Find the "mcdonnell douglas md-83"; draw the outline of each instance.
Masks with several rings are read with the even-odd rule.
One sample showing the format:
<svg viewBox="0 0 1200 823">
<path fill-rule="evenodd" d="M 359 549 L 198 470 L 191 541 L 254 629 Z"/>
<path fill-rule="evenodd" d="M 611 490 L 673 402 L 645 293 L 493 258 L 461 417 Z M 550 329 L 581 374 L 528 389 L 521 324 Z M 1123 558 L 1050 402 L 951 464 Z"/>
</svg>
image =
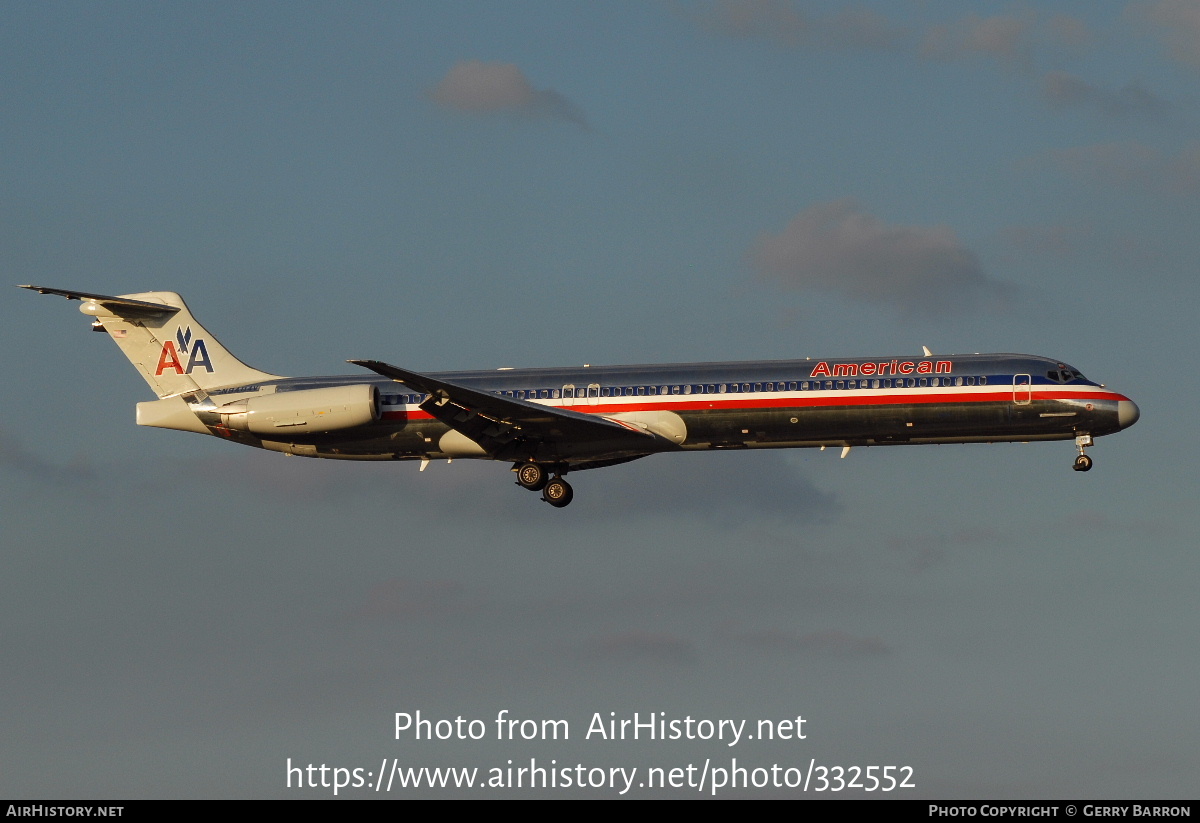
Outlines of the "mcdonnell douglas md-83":
<svg viewBox="0 0 1200 823">
<path fill-rule="evenodd" d="M 556 507 L 568 506 L 574 493 L 563 477 L 567 472 L 611 466 L 662 452 L 758 448 L 841 447 L 844 458 L 853 446 L 1075 440 L 1075 471 L 1088 471 L 1093 462 L 1086 452 L 1094 437 L 1120 431 L 1139 420 L 1138 405 L 1058 360 L 1019 354 L 932 355 L 926 348 L 924 356 L 516 369 L 423 374 L 374 360 L 349 360 L 375 374 L 289 378 L 258 371 L 237 360 L 195 320 L 178 293 L 156 292 L 111 296 L 33 286 L 21 287 L 83 301 L 80 310 L 94 318 L 93 329 L 109 334 L 160 399 L 137 404 L 137 424 L 207 434 L 289 455 L 360 460 L 417 460 L 479 458 L 512 463 L 517 483 Z"/>
</svg>

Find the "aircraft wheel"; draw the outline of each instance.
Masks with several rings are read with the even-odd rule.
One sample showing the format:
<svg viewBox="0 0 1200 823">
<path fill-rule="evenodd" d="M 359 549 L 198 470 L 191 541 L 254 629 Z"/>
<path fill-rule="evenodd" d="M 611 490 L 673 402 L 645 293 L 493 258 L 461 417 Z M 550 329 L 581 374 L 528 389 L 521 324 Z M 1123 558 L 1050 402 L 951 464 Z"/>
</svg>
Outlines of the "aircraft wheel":
<svg viewBox="0 0 1200 823">
<path fill-rule="evenodd" d="M 564 480 L 560 478 L 555 478 L 547 483 L 544 488 L 542 494 L 543 499 L 554 507 L 561 508 L 566 506 L 573 500 L 573 491 L 571 486 Z"/>
<path fill-rule="evenodd" d="M 1093 462 L 1091 458 L 1085 454 L 1081 454 L 1076 459 L 1073 465 L 1073 470 L 1083 472 L 1089 471 L 1092 468 Z"/>
<path fill-rule="evenodd" d="M 519 466 L 516 472 L 517 476 L 517 483 L 526 489 L 533 491 L 542 491 L 548 482 L 548 473 L 542 465 L 534 462 L 528 462 Z"/>
</svg>

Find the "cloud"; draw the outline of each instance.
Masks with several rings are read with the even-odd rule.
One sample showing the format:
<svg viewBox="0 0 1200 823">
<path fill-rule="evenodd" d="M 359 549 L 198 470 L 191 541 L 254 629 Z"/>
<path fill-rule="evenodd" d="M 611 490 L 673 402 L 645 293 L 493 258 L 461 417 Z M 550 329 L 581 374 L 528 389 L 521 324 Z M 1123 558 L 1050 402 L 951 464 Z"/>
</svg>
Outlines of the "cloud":
<svg viewBox="0 0 1200 823">
<path fill-rule="evenodd" d="M 1028 35 L 1031 30 L 1031 21 L 1017 18 L 997 16 L 985 18 L 972 14 L 956 22 L 934 25 L 928 30 L 920 48 L 920 53 L 929 59 L 950 60 L 980 55 L 994 57 L 1004 61 L 1013 61 L 1026 58 L 1029 50 Z"/>
<path fill-rule="evenodd" d="M 581 648 L 583 655 L 600 661 L 633 663 L 643 665 L 654 662 L 673 665 L 688 665 L 696 662 L 696 649 L 690 641 L 674 635 L 637 630 L 599 636 Z"/>
<path fill-rule="evenodd" d="M 739 645 L 780 653 L 812 654 L 822 656 L 843 657 L 875 656 L 890 653 L 890 648 L 880 638 L 856 636 L 843 631 L 834 629 L 799 635 L 793 632 L 772 630 L 745 634 L 739 638 Z"/>
<path fill-rule="evenodd" d="M 756 450 L 714 453 L 663 454 L 604 469 L 573 472 L 566 477 L 575 489 L 575 500 L 567 511 L 572 520 L 609 520 L 616 514 L 625 517 L 686 515 L 729 526 L 764 517 L 827 523 L 841 511 L 837 496 L 818 488 L 791 465 L 784 452 Z M 537 495 L 516 487 L 507 463 L 470 460 L 436 461 L 421 473 L 416 462 L 367 462 L 289 458 L 246 449 L 239 452 L 189 464 L 188 473 L 206 480 L 234 486 L 249 494 L 272 500 L 302 501 L 306 505 L 339 505 L 371 495 L 385 495 L 427 513 L 440 512 L 461 519 L 482 518 L 497 522 L 527 523 L 530 517 L 552 518 L 558 514 Z"/>
<path fill-rule="evenodd" d="M 895 535 L 887 538 L 884 544 L 898 555 L 905 569 L 915 572 L 922 572 L 945 561 L 951 552 L 965 547 L 969 548 L 998 543 L 1004 537 L 996 528 L 988 526 L 973 528 L 962 528 L 948 534 L 942 533 L 925 533 L 918 536 L 906 535 Z"/>
<path fill-rule="evenodd" d="M 1097 144 L 1052 151 L 1045 156 L 1051 164 L 1075 176 L 1122 188 L 1139 188 L 1158 195 L 1193 197 L 1200 195 L 1200 142 L 1194 142 L 1182 148 L 1176 156 L 1169 156 L 1136 140 L 1117 143 Z"/>
<path fill-rule="evenodd" d="M 1005 304 L 1015 293 L 1014 287 L 988 279 L 977 256 L 960 242 L 954 231 L 946 226 L 909 226 L 889 224 L 861 211 L 853 200 L 845 199 L 810 207 L 796 216 L 779 235 L 762 234 L 751 253 L 754 266 L 765 276 L 790 289 L 826 291 L 854 301 L 892 305 L 909 315 L 933 314 L 946 308 L 966 308 L 982 303 Z"/>
<path fill-rule="evenodd" d="M 587 129 L 589 124 L 580 110 L 566 97 L 551 89 L 535 89 L 518 66 L 510 63 L 487 63 L 475 60 L 457 62 L 428 94 L 433 101 L 446 108 L 478 115 L 504 114 L 562 120 L 573 123 Z"/>
<path fill-rule="evenodd" d="M 682 514 L 730 526 L 769 517 L 808 522 L 829 522 L 842 510 L 837 495 L 821 490 L 794 468 L 782 451 L 738 451 L 734 452 L 654 455 L 627 465 L 600 470 L 605 476 L 601 479 L 593 470 L 569 476 L 578 494 L 591 494 L 593 489 L 604 505 L 595 513 L 610 518 L 612 513 L 653 515 Z"/>
<path fill-rule="evenodd" d="M 85 464 L 77 461 L 69 465 L 63 466 L 52 463 L 25 448 L 15 437 L 0 429 L 0 467 L 15 471 L 32 479 L 43 482 L 72 484 L 89 482 L 95 479 L 95 472 Z"/>
<path fill-rule="evenodd" d="M 1074 75 L 1059 70 L 1047 74 L 1043 81 L 1042 93 L 1045 100 L 1057 108 L 1080 107 L 1090 107 L 1108 116 L 1121 117 L 1142 117 L 1154 120 L 1164 120 L 1173 109 L 1172 105 L 1136 82 L 1114 91 L 1095 86 Z"/>
<path fill-rule="evenodd" d="M 435 617 L 464 610 L 463 585 L 454 581 L 426 581 L 392 578 L 374 585 L 367 593 L 365 603 L 358 613 L 366 617 Z"/>
<path fill-rule="evenodd" d="M 885 16 L 866 8 L 847 8 L 826 16 L 805 13 L 795 3 L 784 0 L 717 0 L 711 3 L 690 7 L 684 13 L 705 29 L 714 33 L 738 38 L 767 40 L 785 47 L 812 47 L 828 49 L 891 49 L 899 47 L 906 34 L 906 30 L 891 23 Z"/>
<path fill-rule="evenodd" d="M 994 59 L 1004 64 L 1028 66 L 1037 51 L 1054 53 L 1075 52 L 1090 44 L 1094 38 L 1087 26 L 1080 19 L 1059 15 L 1044 19 L 1033 15 L 980 17 L 972 13 L 961 20 L 930 26 L 917 50 L 920 55 L 928 59 L 947 61 L 982 57 Z"/>
<path fill-rule="evenodd" d="M 1135 234 L 1115 232 L 1110 229 L 1100 229 L 1087 224 L 1056 223 L 1040 225 L 1018 225 L 1007 227 L 1000 232 L 999 239 L 1006 248 L 1008 256 L 1022 256 L 1027 255 L 1061 261 L 1065 260 L 1088 259 L 1134 266 L 1149 266 L 1160 264 L 1160 253 L 1156 245 Z"/>
<path fill-rule="evenodd" d="M 739 39 L 769 42 L 784 48 L 831 50 L 865 50 L 890 51 L 937 61 L 953 61 L 985 58 L 1010 67 L 1031 68 L 1036 56 L 1052 60 L 1080 53 L 1095 42 L 1096 36 L 1083 20 L 1065 15 L 1046 16 L 1032 11 L 1018 15 L 982 17 L 973 13 L 957 20 L 930 25 L 922 30 L 900 25 L 879 12 L 863 7 L 848 7 L 832 13 L 811 12 L 801 0 L 712 0 L 700 3 L 676 6 L 681 15 L 710 33 Z"/>
<path fill-rule="evenodd" d="M 1083 50 L 1092 45 L 1096 39 L 1095 35 L 1083 20 L 1063 15 L 1056 15 L 1045 22 L 1041 32 L 1043 41 L 1059 49 L 1078 52 Z"/>
<path fill-rule="evenodd" d="M 1200 68 L 1200 4 L 1193 0 L 1157 0 L 1153 2 L 1134 6 L 1135 13 L 1158 28 L 1158 33 L 1166 46 L 1171 59 L 1190 66 Z"/>
</svg>

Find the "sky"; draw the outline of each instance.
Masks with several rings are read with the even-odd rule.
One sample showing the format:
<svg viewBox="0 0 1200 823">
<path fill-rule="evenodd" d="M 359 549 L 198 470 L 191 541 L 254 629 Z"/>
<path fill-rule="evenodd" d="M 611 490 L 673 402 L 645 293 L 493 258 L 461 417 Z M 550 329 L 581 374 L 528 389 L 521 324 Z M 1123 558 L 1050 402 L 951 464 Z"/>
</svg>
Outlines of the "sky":
<svg viewBox="0 0 1200 823">
<path fill-rule="evenodd" d="M 1078 2 L 670 2 L 8 3 L 0 11 L 0 265 L 9 281 L 108 294 L 176 290 L 209 331 L 249 365 L 283 375 L 350 373 L 346 359 L 380 359 L 418 371 L 593 364 L 1017 351 L 1058 358 L 1138 402 L 1142 421 L 1092 447 L 1093 471 L 1073 473 L 1071 442 L 812 451 L 666 455 L 571 477 L 576 501 L 559 511 L 514 486 L 503 463 L 362 464 L 289 458 L 188 434 L 135 427 L 134 404 L 154 397 L 119 352 L 64 300 L 12 289 L 0 303 L 6 380 L 0 439 L 0 797 L 77 798 L 332 798 L 334 772 L 399 767 L 582 768 L 585 787 L 393 788 L 386 796 L 713 797 L 718 769 L 909 767 L 910 789 L 719 788 L 716 797 L 1195 798 L 1200 644 L 1192 407 L 1200 396 L 1175 359 L 1194 349 L 1200 249 L 1200 3 L 1193 0 Z M 705 786 L 613 787 L 608 769 L 699 769 L 710 764 Z M 591 724 L 639 715 L 694 729 L 678 739 L 604 739 Z M 419 739 L 395 717 L 480 721 L 481 739 Z M 497 715 L 566 722 L 567 739 L 501 739 Z M 701 739 L 699 721 L 743 721 L 752 739 Z M 761 739 L 758 724 L 802 718 L 804 739 Z M 359 783 L 337 797 L 385 796 Z"/>
</svg>

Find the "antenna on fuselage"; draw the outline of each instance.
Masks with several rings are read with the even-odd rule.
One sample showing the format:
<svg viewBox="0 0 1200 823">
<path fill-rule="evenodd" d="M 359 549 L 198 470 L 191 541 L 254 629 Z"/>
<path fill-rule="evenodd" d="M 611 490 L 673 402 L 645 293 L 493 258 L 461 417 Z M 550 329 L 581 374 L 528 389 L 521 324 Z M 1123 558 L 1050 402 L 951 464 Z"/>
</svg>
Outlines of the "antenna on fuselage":
<svg viewBox="0 0 1200 823">
<path fill-rule="evenodd" d="M 923 345 L 922 347 L 924 356 L 927 357 L 932 356 L 932 353 L 928 347 Z"/>
</svg>

